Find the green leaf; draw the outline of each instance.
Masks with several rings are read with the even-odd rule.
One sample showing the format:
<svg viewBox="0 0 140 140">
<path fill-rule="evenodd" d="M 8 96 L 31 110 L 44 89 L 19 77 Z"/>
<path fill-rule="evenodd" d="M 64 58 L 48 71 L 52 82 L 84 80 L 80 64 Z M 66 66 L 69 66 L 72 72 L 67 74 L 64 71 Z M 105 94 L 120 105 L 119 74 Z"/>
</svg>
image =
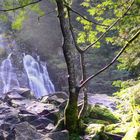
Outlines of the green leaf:
<svg viewBox="0 0 140 140">
<path fill-rule="evenodd" d="M 85 43 L 86 35 L 86 33 L 85 32 L 81 32 L 78 34 L 77 43 L 81 44 L 79 43 Z"/>
<path fill-rule="evenodd" d="M 19 30 L 21 30 L 24 19 L 25 21 L 26 16 L 26 12 L 23 10 L 21 10 L 16 17 L 16 18 L 12 24 L 12 29 Z"/>
<path fill-rule="evenodd" d="M 96 13 L 96 8 L 91 8 L 87 10 L 91 16 L 94 16 Z"/>
<path fill-rule="evenodd" d="M 88 7 L 86 8 L 90 7 L 90 4 L 88 2 L 84 2 L 80 4 L 84 7 Z"/>
<path fill-rule="evenodd" d="M 41 16 L 45 14 L 45 12 L 44 11 L 40 9 L 40 5 L 38 4 L 34 4 L 36 5 L 30 6 L 30 9 L 36 13 Z"/>
<path fill-rule="evenodd" d="M 113 41 L 114 41 L 112 37 L 106 37 L 105 39 L 107 43 L 113 43 Z"/>
<path fill-rule="evenodd" d="M 102 26 L 97 25 L 96 27 L 96 31 L 97 30 L 100 32 L 105 32 L 107 30 Z"/>
</svg>

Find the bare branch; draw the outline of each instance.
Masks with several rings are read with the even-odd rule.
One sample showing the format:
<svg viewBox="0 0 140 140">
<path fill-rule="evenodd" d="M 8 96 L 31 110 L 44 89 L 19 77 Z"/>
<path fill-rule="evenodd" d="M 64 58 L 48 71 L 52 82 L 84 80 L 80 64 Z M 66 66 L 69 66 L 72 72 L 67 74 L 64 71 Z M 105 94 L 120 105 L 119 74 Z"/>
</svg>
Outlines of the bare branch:
<svg viewBox="0 0 140 140">
<path fill-rule="evenodd" d="M 69 5 L 65 5 L 69 10 L 78 15 L 87 21 L 96 25 L 105 26 L 103 27 L 107 27 L 109 26 L 96 22 L 91 20 L 83 16 L 82 14 L 68 6 Z"/>
<path fill-rule="evenodd" d="M 97 74 L 92 75 L 89 77 L 84 81 L 83 81 L 79 87 L 80 88 L 81 88 L 85 85 L 92 79 L 98 75 L 103 72 L 111 66 L 113 66 L 111 65 L 115 63 L 115 62 L 126 49 L 140 34 L 140 30 L 138 30 L 138 32 L 128 41 L 120 51 L 108 65 L 107 65 L 96 73 Z"/>
<path fill-rule="evenodd" d="M 54 13 L 56 10 L 52 10 L 52 11 L 45 13 L 40 16 L 38 16 L 38 20 L 39 22 L 41 18 L 47 15 Z"/>
<path fill-rule="evenodd" d="M 89 45 L 84 49 L 83 50 L 84 52 L 88 50 L 88 49 L 94 45 L 104 37 L 116 24 L 126 15 L 131 8 L 134 3 L 134 0 L 132 2 L 123 15 L 120 17 L 109 27 L 108 28 L 105 32 L 100 35 L 96 41 Z"/>
<path fill-rule="evenodd" d="M 19 7 L 16 7 L 8 9 L 0 9 L 0 12 L 8 12 L 16 10 L 21 9 L 34 4 L 41 2 L 43 0 L 36 0 L 38 1 L 31 2 L 27 4 L 18 6 Z"/>
</svg>

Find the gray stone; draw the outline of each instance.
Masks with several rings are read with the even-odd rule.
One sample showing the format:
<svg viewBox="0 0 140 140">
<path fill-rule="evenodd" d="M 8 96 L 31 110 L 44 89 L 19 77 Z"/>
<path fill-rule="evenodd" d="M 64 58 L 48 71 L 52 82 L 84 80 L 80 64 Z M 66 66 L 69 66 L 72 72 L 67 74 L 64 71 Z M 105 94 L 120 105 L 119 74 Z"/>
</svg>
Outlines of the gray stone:
<svg viewBox="0 0 140 140">
<path fill-rule="evenodd" d="M 15 129 L 15 135 L 16 139 L 14 140 L 40 140 L 43 136 L 43 135 L 37 132 L 36 128 L 32 126 L 27 122 L 24 122 L 16 125 L 14 131 Z"/>
<path fill-rule="evenodd" d="M 0 140 L 5 140 L 4 135 L 2 130 L 0 130 Z"/>
<path fill-rule="evenodd" d="M 31 90 L 27 88 L 16 88 L 18 89 L 13 89 L 13 91 L 15 91 L 19 94 L 27 99 L 35 99 L 33 92 L 31 92 Z"/>
<path fill-rule="evenodd" d="M 47 134 L 42 140 L 69 140 L 69 132 L 66 130 L 62 130 L 64 131 L 55 132 Z"/>
</svg>

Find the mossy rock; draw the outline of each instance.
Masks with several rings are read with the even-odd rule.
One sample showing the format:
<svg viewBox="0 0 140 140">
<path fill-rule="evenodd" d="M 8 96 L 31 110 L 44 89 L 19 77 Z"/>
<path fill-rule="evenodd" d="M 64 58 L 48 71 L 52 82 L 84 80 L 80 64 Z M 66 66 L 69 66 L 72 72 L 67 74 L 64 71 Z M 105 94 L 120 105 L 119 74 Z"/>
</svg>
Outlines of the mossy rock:
<svg viewBox="0 0 140 140">
<path fill-rule="evenodd" d="M 115 124 L 111 124 L 106 126 L 105 128 L 105 132 L 109 132 L 109 133 L 121 135 L 125 135 L 126 133 L 131 127 L 132 126 L 131 123 L 127 123 L 123 124 L 122 123 L 119 123 Z"/>
<path fill-rule="evenodd" d="M 136 128 L 131 128 L 126 134 L 123 138 L 122 140 L 140 140 L 140 127 L 134 127 Z"/>
<path fill-rule="evenodd" d="M 114 112 L 112 112 L 107 108 L 105 106 L 99 105 L 93 105 L 95 106 L 91 106 L 89 109 L 89 117 L 93 119 L 97 119 L 107 121 L 110 123 L 116 123 L 120 120 L 112 113 Z"/>
<path fill-rule="evenodd" d="M 92 134 L 102 132 L 104 131 L 104 127 L 106 127 L 102 124 L 91 124 L 86 128 L 86 132 L 89 134 Z"/>
<path fill-rule="evenodd" d="M 106 127 L 102 124 L 91 124 L 86 128 L 86 133 L 87 131 L 88 135 L 90 135 L 91 140 L 110 140 L 112 139 L 108 137 L 104 132 L 104 127 Z"/>
<path fill-rule="evenodd" d="M 87 117 L 88 118 L 84 118 L 84 123 L 89 124 L 93 124 L 93 123 L 97 124 L 101 124 L 108 125 L 110 124 L 108 121 L 96 119 L 91 118 Z"/>
</svg>

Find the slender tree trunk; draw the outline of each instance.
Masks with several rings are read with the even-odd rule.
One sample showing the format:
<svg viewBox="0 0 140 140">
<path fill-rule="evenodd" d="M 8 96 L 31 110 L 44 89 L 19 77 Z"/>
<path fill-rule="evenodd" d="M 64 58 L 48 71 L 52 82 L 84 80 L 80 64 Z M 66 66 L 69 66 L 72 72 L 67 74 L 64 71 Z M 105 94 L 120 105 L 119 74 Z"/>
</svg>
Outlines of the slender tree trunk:
<svg viewBox="0 0 140 140">
<path fill-rule="evenodd" d="M 87 85 L 85 85 L 82 89 L 84 96 L 83 100 L 84 98 L 84 100 L 81 110 L 80 110 L 78 118 L 79 118 L 79 119 L 84 117 L 86 114 L 88 101 L 87 90 Z M 87 77 L 87 75 L 85 63 L 85 57 L 84 52 L 81 52 L 80 55 L 80 59 L 82 74 L 82 78 L 81 82 L 85 81 Z"/>
<path fill-rule="evenodd" d="M 71 33 L 70 30 L 69 20 L 66 18 L 66 14 L 67 14 L 64 10 L 64 1 L 62 0 L 56 0 L 58 11 L 58 16 L 60 23 L 62 33 L 63 37 L 63 51 L 65 59 L 67 65 L 68 75 L 69 93 L 69 100 L 65 110 L 65 114 L 64 123 L 66 127 L 66 129 L 68 129 L 70 133 L 75 133 L 77 131 L 78 123 L 78 105 L 77 107 L 78 100 L 79 88 L 75 85 L 77 85 L 76 81 L 76 77 L 74 63 L 74 57 L 73 50 L 75 46 L 74 46 Z"/>
</svg>

